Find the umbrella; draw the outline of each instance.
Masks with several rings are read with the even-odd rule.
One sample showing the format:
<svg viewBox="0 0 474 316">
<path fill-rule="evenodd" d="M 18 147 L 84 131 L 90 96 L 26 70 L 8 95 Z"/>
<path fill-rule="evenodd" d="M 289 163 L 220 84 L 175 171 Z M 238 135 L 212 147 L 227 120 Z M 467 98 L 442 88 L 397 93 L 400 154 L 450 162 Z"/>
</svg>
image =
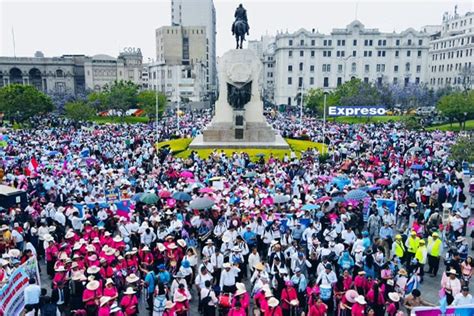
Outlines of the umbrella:
<svg viewBox="0 0 474 316">
<path fill-rule="evenodd" d="M 48 154 L 48 156 L 55 156 L 61 153 L 58 151 L 50 151 Z"/>
<path fill-rule="evenodd" d="M 381 189 L 381 187 L 376 186 L 374 187 L 369 187 L 367 188 L 367 192 L 371 192 L 376 191 Z"/>
<path fill-rule="evenodd" d="M 261 158 L 259 157 L 263 157 L 266 155 L 262 153 L 258 153 L 254 156 Z"/>
<path fill-rule="evenodd" d="M 199 193 L 212 193 L 215 191 L 210 187 L 207 187 L 199 189 Z"/>
<path fill-rule="evenodd" d="M 173 199 L 180 201 L 191 201 L 192 199 L 191 195 L 187 193 L 183 192 L 179 191 L 181 192 L 176 192 L 172 195 Z"/>
<path fill-rule="evenodd" d="M 307 205 L 304 205 L 301 209 L 305 211 L 311 211 L 317 209 L 321 208 L 320 207 L 319 205 L 309 204 L 305 204 Z"/>
<path fill-rule="evenodd" d="M 255 172 L 249 172 L 247 173 L 242 177 L 247 178 L 253 178 L 257 176 L 257 173 Z"/>
<path fill-rule="evenodd" d="M 215 203 L 215 202 L 208 198 L 197 198 L 190 203 L 189 206 L 192 209 L 201 210 L 206 209 L 212 207 Z"/>
<path fill-rule="evenodd" d="M 186 178 L 190 178 L 194 177 L 193 173 L 189 171 L 182 171 L 180 174 L 181 177 Z"/>
<path fill-rule="evenodd" d="M 139 193 L 135 194 L 132 198 L 132 200 L 137 202 L 140 201 L 141 197 L 143 194 L 144 193 Z"/>
<path fill-rule="evenodd" d="M 248 162 L 247 168 L 254 168 L 256 166 L 255 163 L 251 162 L 249 164 Z"/>
<path fill-rule="evenodd" d="M 341 203 L 346 202 L 346 199 L 345 198 L 341 196 L 337 196 L 338 197 L 334 197 L 332 200 L 337 203 Z"/>
<path fill-rule="evenodd" d="M 361 200 L 368 196 L 368 194 L 362 190 L 356 189 L 357 190 L 352 190 L 348 192 L 345 196 L 346 199 L 349 200 Z"/>
<path fill-rule="evenodd" d="M 140 198 L 140 202 L 147 204 L 153 204 L 157 203 L 159 199 L 157 195 L 154 193 L 143 193 Z"/>
<path fill-rule="evenodd" d="M 422 165 L 417 164 L 413 164 L 411 167 L 411 169 L 416 170 L 420 170 L 424 169 L 424 166 Z"/>
<path fill-rule="evenodd" d="M 213 177 L 208 180 L 213 181 L 221 181 L 219 180 L 223 179 L 223 177 L 217 176 L 215 177 Z"/>
<path fill-rule="evenodd" d="M 158 193 L 158 194 L 160 198 L 170 198 L 171 196 L 171 192 L 164 190 L 163 190 Z"/>
<path fill-rule="evenodd" d="M 420 147 L 416 146 L 413 146 L 415 147 L 410 147 L 412 148 L 408 149 L 407 153 L 414 152 L 420 152 L 424 150 Z"/>
<path fill-rule="evenodd" d="M 374 174 L 370 172 L 367 172 L 363 173 L 364 177 L 367 178 L 373 178 L 374 176 Z"/>
<path fill-rule="evenodd" d="M 379 179 L 378 180 L 377 178 L 376 183 L 380 185 L 384 185 L 386 186 L 391 184 L 391 181 L 389 179 L 381 178 Z"/>
<path fill-rule="evenodd" d="M 332 183 L 336 184 L 337 187 L 341 190 L 347 185 L 351 183 L 351 181 L 347 178 L 341 177 L 337 177 L 332 180 Z"/>
<path fill-rule="evenodd" d="M 331 197 L 327 196 L 323 196 L 325 197 L 321 197 L 316 200 L 316 203 L 321 203 L 331 200 Z"/>
<path fill-rule="evenodd" d="M 290 197 L 286 195 L 276 195 L 274 196 L 273 197 L 273 203 L 276 204 L 282 204 L 286 203 L 290 201 Z"/>
</svg>

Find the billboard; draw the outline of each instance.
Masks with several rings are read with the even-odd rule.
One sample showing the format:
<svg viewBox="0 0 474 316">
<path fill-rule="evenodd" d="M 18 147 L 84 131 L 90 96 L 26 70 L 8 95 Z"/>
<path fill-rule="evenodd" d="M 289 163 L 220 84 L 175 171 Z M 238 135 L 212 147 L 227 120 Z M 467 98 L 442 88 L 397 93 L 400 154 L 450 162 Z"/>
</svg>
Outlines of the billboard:
<svg viewBox="0 0 474 316">
<path fill-rule="evenodd" d="M 329 106 L 328 109 L 328 116 L 382 116 L 386 115 L 387 109 L 383 106 Z"/>
</svg>

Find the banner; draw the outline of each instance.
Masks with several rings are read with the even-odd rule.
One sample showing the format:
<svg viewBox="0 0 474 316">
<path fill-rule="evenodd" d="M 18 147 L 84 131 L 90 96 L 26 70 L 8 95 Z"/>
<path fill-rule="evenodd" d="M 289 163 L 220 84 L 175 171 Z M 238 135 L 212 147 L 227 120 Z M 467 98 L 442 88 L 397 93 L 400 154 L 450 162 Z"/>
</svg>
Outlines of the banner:
<svg viewBox="0 0 474 316">
<path fill-rule="evenodd" d="M 116 201 L 113 203 L 102 202 L 98 202 L 100 208 L 108 208 L 113 204 L 116 206 L 117 210 L 117 215 L 127 217 L 129 216 L 130 209 L 132 208 L 132 204 L 130 200 L 122 200 L 120 201 Z M 85 203 L 77 203 L 73 205 L 73 206 L 79 210 L 79 213 L 82 218 L 83 214 L 83 210 L 84 206 L 86 206 L 90 209 L 94 208 L 95 207 L 95 203 L 83 204 Z"/>
<path fill-rule="evenodd" d="M 116 188 L 112 190 L 105 190 L 105 197 L 107 202 L 112 202 L 119 201 L 120 199 L 120 190 L 117 188 Z"/>
<path fill-rule="evenodd" d="M 395 215 L 396 215 L 396 211 L 397 203 L 395 200 L 387 199 L 376 199 L 377 204 L 377 208 L 379 212 L 379 215 L 382 216 L 384 212 L 383 211 L 383 206 L 386 206 L 390 212 L 391 213 Z"/>
<path fill-rule="evenodd" d="M 469 316 L 474 315 L 474 305 L 470 304 L 472 305 L 468 305 L 456 307 L 451 306 L 447 308 L 445 313 L 441 312 L 440 307 L 417 307 L 412 310 L 411 313 L 412 316 L 441 316 L 439 315 L 448 316 Z"/>
<path fill-rule="evenodd" d="M 328 109 L 328 115 L 331 116 L 385 116 L 387 111 L 385 107 L 381 106 L 329 106 Z"/>
<path fill-rule="evenodd" d="M 38 285 L 40 285 L 40 277 L 36 257 L 32 257 L 27 261 L 16 269 L 9 278 L 8 282 L 0 289 L 0 309 L 3 313 L 3 315 L 20 315 L 23 310 L 25 305 L 24 298 L 24 293 L 25 289 L 29 284 L 29 278 L 32 277 L 36 278 Z"/>
</svg>

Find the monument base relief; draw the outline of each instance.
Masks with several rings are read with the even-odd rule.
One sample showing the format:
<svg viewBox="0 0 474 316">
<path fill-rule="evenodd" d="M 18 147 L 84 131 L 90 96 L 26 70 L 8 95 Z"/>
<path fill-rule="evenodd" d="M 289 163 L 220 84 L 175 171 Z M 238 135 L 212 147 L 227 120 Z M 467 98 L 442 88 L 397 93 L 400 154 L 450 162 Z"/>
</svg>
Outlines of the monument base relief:
<svg viewBox="0 0 474 316">
<path fill-rule="evenodd" d="M 240 49 L 229 51 L 223 55 L 219 64 L 219 97 L 215 106 L 215 116 L 209 125 L 203 130 L 202 134 L 195 138 L 190 145 L 189 149 L 208 148 L 264 148 L 289 149 L 288 145 L 280 135 L 276 133 L 266 120 L 263 114 L 263 104 L 260 94 L 260 74 L 262 70 L 262 63 L 253 51 Z"/>
</svg>

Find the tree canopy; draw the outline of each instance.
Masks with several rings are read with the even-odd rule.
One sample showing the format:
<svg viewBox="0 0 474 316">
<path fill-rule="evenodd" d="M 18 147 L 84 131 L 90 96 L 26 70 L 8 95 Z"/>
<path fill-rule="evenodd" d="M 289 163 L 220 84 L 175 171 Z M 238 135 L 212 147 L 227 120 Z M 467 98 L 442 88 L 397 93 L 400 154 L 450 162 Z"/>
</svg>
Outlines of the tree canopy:
<svg viewBox="0 0 474 316">
<path fill-rule="evenodd" d="M 147 89 L 146 91 L 142 91 L 138 94 L 137 99 L 137 105 L 140 109 L 144 110 L 149 117 L 154 117 L 156 114 L 156 99 L 158 94 L 158 114 L 161 115 L 165 108 L 167 101 L 166 95 L 160 92 L 151 91 Z"/>
<path fill-rule="evenodd" d="M 474 163 L 474 138 L 472 137 L 459 137 L 457 141 L 450 149 L 450 155 L 451 159 L 461 162 L 465 161 L 470 163 Z"/>
<path fill-rule="evenodd" d="M 95 109 L 90 105 L 87 103 L 83 101 L 72 101 L 74 102 L 70 102 L 66 103 L 65 108 L 65 113 L 68 118 L 78 121 L 85 121 L 91 119 L 96 113 Z"/>
<path fill-rule="evenodd" d="M 448 95 L 443 96 L 438 102 L 437 108 L 441 113 L 441 115 L 447 117 L 451 122 L 455 121 L 459 123 L 460 125 L 468 119 L 474 117 L 474 91 L 467 92 L 455 92 Z"/>
<path fill-rule="evenodd" d="M 0 88 L 0 111 L 4 113 L 5 117 L 10 119 L 14 119 L 18 121 L 23 121 L 35 115 L 47 113 L 52 111 L 54 106 L 51 98 L 31 85 L 12 84 L 7 86 Z"/>
</svg>

